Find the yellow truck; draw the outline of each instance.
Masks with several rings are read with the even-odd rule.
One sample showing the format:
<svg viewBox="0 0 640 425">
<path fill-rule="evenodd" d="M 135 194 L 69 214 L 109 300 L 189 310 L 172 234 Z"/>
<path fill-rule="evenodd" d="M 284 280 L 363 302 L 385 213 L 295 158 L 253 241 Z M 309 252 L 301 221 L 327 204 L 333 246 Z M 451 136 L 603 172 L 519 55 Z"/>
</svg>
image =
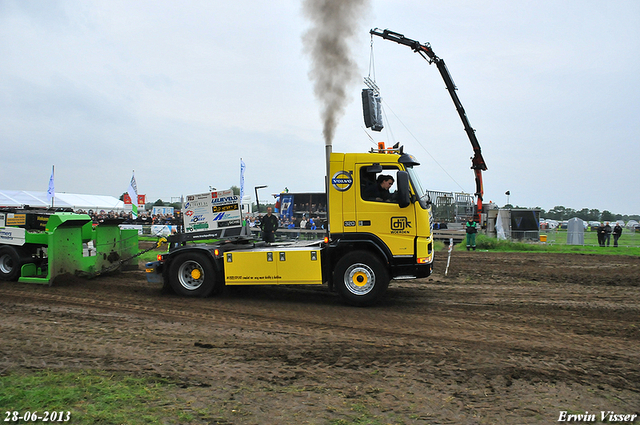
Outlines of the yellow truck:
<svg viewBox="0 0 640 425">
<path fill-rule="evenodd" d="M 219 242 L 187 244 L 184 234 L 178 234 L 169 240 L 171 247 L 167 253 L 159 255 L 158 260 L 147 264 L 147 277 L 149 281 L 162 283 L 180 295 L 205 297 L 217 293 L 226 285 L 326 285 L 330 290 L 335 291 L 349 304 L 361 306 L 371 305 L 382 298 L 391 279 L 427 278 L 432 272 L 433 250 L 431 203 L 415 171 L 419 164 L 413 156 L 403 152 L 403 147 L 386 148 L 382 144 L 366 153 L 328 153 L 327 206 L 328 230 L 322 241 L 268 243 L 252 239 L 245 226 L 234 234 L 233 227 L 226 224 L 219 228 L 193 234 L 198 237 L 219 237 Z M 202 209 L 211 208 L 220 223 L 230 223 L 238 221 L 231 215 L 236 208 L 219 203 L 221 198 L 213 198 L 218 201 L 209 207 L 204 201 L 192 207 Z M 185 215 L 185 228 L 194 229 L 187 221 L 192 216 L 199 224 L 204 222 L 203 215 L 188 209 Z M 387 178 L 385 186 L 389 186 L 389 176 L 393 180 L 390 188 L 381 188 L 379 182 Z"/>
</svg>

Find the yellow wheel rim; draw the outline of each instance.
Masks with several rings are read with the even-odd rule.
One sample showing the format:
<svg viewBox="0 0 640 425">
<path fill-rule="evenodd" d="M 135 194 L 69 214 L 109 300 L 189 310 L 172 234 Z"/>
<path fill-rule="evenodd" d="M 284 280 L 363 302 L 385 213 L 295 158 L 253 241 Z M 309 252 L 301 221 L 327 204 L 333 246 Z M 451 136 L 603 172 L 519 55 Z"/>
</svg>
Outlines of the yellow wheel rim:
<svg viewBox="0 0 640 425">
<path fill-rule="evenodd" d="M 201 276 L 201 271 L 198 269 L 193 269 L 191 272 L 191 277 L 196 280 L 200 279 L 202 275 Z"/>
<path fill-rule="evenodd" d="M 205 271 L 200 263 L 194 260 L 188 259 L 179 265 L 176 277 L 180 285 L 188 291 L 194 291 L 199 289 L 205 282 Z"/>
<path fill-rule="evenodd" d="M 368 281 L 368 275 L 362 272 L 358 272 L 353 275 L 352 280 L 353 278 L 353 284 L 359 287 L 362 287 L 366 285 Z"/>
<path fill-rule="evenodd" d="M 359 296 L 365 295 L 372 291 L 376 284 L 376 276 L 374 270 L 368 265 L 364 263 L 354 263 L 345 270 L 343 281 L 346 289 L 353 294 Z"/>
</svg>

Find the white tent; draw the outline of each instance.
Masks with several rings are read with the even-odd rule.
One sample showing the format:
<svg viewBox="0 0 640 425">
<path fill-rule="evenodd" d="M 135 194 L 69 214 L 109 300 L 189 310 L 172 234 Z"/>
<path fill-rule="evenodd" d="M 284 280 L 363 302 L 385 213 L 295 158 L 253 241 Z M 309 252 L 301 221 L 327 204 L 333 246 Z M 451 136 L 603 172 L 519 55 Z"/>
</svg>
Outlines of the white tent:
<svg viewBox="0 0 640 425">
<path fill-rule="evenodd" d="M 111 196 L 62 193 L 56 193 L 53 207 L 71 208 L 75 210 L 79 209 L 86 210 L 103 210 L 107 211 L 124 209 L 124 203 L 116 198 Z M 17 191 L 19 190 L 0 190 L 0 206 L 11 207 L 19 207 L 24 205 L 28 205 L 32 207 L 51 207 L 51 202 L 47 200 L 47 192 Z"/>
</svg>

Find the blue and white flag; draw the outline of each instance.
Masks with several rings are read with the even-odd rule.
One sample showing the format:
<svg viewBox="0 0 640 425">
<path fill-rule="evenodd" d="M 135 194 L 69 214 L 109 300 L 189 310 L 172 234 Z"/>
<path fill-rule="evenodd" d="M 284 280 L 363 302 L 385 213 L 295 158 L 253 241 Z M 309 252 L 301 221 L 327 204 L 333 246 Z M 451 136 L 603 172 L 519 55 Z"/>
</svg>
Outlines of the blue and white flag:
<svg viewBox="0 0 640 425">
<path fill-rule="evenodd" d="M 51 201 L 55 198 L 54 179 L 54 166 L 52 166 L 52 171 L 49 183 L 47 194 L 47 198 L 48 202 L 52 202 L 52 206 L 53 206 L 53 202 Z"/>
<path fill-rule="evenodd" d="M 241 157 L 240 177 L 240 201 L 242 202 L 244 194 L 244 174 L 246 166 Z"/>
<path fill-rule="evenodd" d="M 128 194 L 131 200 L 132 208 L 132 214 L 134 219 L 137 218 L 138 214 L 138 208 L 137 204 L 138 202 L 137 185 L 135 180 L 135 176 L 136 175 L 132 174 L 132 178 L 128 189 Z"/>
<path fill-rule="evenodd" d="M 287 194 L 282 194 L 280 195 L 281 205 L 281 215 L 286 217 L 290 219 L 292 219 L 293 215 L 293 195 Z"/>
</svg>

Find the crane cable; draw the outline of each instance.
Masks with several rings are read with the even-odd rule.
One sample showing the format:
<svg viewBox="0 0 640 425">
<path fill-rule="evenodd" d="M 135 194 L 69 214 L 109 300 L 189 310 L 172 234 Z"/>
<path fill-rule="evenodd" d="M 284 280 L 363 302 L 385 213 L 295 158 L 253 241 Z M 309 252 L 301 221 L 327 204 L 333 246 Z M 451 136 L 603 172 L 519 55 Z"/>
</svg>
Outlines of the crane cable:
<svg viewBox="0 0 640 425">
<path fill-rule="evenodd" d="M 369 36 L 371 37 L 370 44 L 370 57 L 369 68 L 368 77 L 370 78 L 373 70 L 373 80 L 375 83 L 375 69 L 374 56 L 374 52 L 373 45 L 374 47 L 373 37 L 373 33 Z"/>
<path fill-rule="evenodd" d="M 393 110 L 386 101 L 382 98 L 382 102 L 386 108 L 388 108 L 395 117 L 405 129 L 418 144 L 431 158 L 446 175 L 459 187 L 463 193 L 464 189 L 447 171 L 435 158 L 422 144 L 418 139 L 404 123 Z M 373 80 L 375 83 L 375 70 L 373 33 L 371 34 L 370 49 L 370 56 L 368 77 L 370 80 L 373 73 Z M 387 116 L 385 107 L 381 109 L 386 123 L 386 127 L 389 132 L 387 135 L 387 142 L 390 144 L 394 144 L 388 140 L 396 141 L 395 137 L 391 128 L 390 122 Z M 374 140 L 369 136 L 372 141 Z"/>
<path fill-rule="evenodd" d="M 389 106 L 387 102 L 383 100 L 384 105 L 392 112 L 395 117 L 402 125 L 405 129 L 413 138 L 418 144 L 431 158 L 446 175 L 460 188 L 463 193 L 464 189 L 447 171 L 435 158 L 421 143 L 418 139 Z M 387 119 L 387 126 L 389 123 Z M 386 113 L 385 116 L 386 118 Z"/>
<path fill-rule="evenodd" d="M 376 83 L 375 70 L 374 48 L 374 44 L 373 33 L 370 36 L 370 59 L 369 64 L 368 75 L 365 79 L 365 83 L 369 86 L 370 82 L 373 82 L 377 94 L 379 95 L 379 90 Z M 393 145 L 395 140 L 395 135 L 394 137 L 393 132 L 389 126 L 387 126 L 388 133 L 386 133 L 387 143 L 389 145 Z M 381 107 L 384 120 L 388 125 L 389 121 L 386 115 L 386 111 Z M 372 136 L 366 133 L 375 147 L 377 143 Z"/>
</svg>

